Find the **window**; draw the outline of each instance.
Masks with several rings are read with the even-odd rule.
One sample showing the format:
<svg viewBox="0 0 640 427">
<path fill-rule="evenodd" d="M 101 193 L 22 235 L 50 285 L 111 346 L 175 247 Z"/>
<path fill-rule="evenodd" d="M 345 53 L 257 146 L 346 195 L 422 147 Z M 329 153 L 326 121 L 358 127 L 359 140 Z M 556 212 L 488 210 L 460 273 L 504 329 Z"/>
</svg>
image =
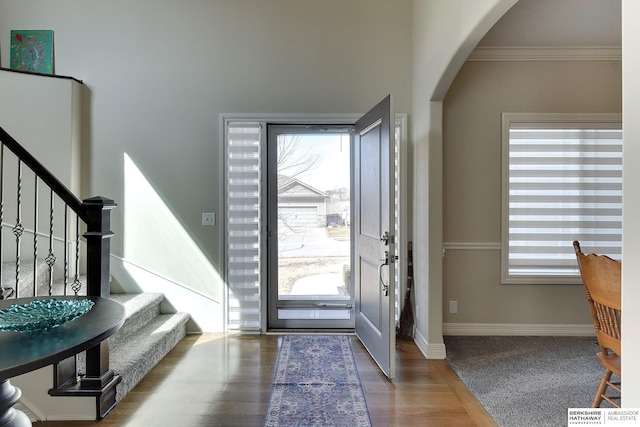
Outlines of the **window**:
<svg viewBox="0 0 640 427">
<path fill-rule="evenodd" d="M 618 260 L 621 256 L 622 210 L 622 141 L 621 118 L 620 114 L 523 114 L 503 113 L 503 122 L 502 283 L 551 284 L 580 283 L 579 271 L 572 245 L 572 240 L 579 240 L 586 251 L 606 254 Z"/>
</svg>

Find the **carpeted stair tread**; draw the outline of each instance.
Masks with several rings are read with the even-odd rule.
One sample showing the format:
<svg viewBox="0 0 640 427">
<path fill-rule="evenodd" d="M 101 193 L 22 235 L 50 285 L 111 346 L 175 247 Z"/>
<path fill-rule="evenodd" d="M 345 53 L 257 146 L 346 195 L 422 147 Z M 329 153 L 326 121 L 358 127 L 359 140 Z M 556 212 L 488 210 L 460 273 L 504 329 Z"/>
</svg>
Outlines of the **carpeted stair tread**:
<svg viewBox="0 0 640 427">
<path fill-rule="evenodd" d="M 77 295 L 87 295 L 87 275 L 79 275 L 77 279 L 80 283 L 80 287 Z M 53 295 L 62 295 L 64 292 L 64 280 L 58 280 L 53 283 Z M 73 283 L 75 279 L 75 276 L 73 276 L 68 279 L 67 290 L 67 295 L 73 295 L 74 292 L 71 287 L 71 283 Z"/>
<path fill-rule="evenodd" d="M 111 293 L 110 298 L 126 306 L 125 307 L 125 314 L 128 318 L 133 313 L 142 309 L 149 301 L 161 301 L 165 298 L 162 293 L 158 293 L 144 292 L 145 293 L 125 294 Z"/>
<path fill-rule="evenodd" d="M 118 302 L 124 306 L 125 310 L 125 323 L 116 334 L 109 339 L 110 345 L 114 345 L 119 341 L 127 340 L 129 336 L 144 326 L 150 321 L 160 314 L 160 304 L 164 299 L 163 293 L 140 293 L 138 294 L 111 294 L 110 299 Z"/>
<path fill-rule="evenodd" d="M 37 266 L 37 289 L 36 296 L 57 295 L 64 295 L 64 280 L 54 279 L 51 291 L 49 289 L 49 272 L 48 267 L 44 261 L 40 261 Z M 30 297 L 34 296 L 33 289 L 33 282 L 34 270 L 32 261 L 27 261 L 20 264 L 18 287 L 19 297 Z M 2 279 L 2 286 L 15 289 L 16 276 L 15 267 L 15 262 L 3 262 Z M 78 295 L 86 295 L 86 275 L 82 275 L 77 277 L 80 284 Z M 74 295 L 70 283 L 74 281 L 75 277 L 70 277 L 66 287 L 67 295 Z"/>
<path fill-rule="evenodd" d="M 148 373 L 186 334 L 186 324 L 190 317 L 188 313 L 176 313 L 174 314 L 160 314 L 143 327 L 132 334 L 124 341 L 117 341 L 111 346 L 110 355 L 110 365 L 114 372 L 121 375 L 122 381 L 117 387 L 116 398 L 118 402 L 141 381 Z"/>
<path fill-rule="evenodd" d="M 33 297 L 34 264 L 32 260 L 24 260 L 20 262 L 18 278 L 18 289 L 19 297 Z M 2 269 L 2 286 L 15 289 L 16 287 L 16 261 L 3 262 Z M 45 289 L 48 288 L 48 265 L 40 259 L 37 263 L 37 268 L 36 272 L 38 287 L 38 294 L 41 295 L 45 293 Z"/>
</svg>

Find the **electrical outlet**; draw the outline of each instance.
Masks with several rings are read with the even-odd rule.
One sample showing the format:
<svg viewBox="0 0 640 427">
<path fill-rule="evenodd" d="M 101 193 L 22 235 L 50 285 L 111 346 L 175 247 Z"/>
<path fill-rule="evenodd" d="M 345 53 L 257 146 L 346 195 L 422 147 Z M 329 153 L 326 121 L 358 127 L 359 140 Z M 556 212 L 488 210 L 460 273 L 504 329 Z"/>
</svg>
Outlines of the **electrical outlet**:
<svg viewBox="0 0 640 427">
<path fill-rule="evenodd" d="M 415 309 L 416 313 L 416 320 L 420 320 L 420 307 L 416 305 Z"/>
<path fill-rule="evenodd" d="M 202 225 L 205 226 L 211 226 L 215 225 L 215 213 L 203 213 L 202 216 Z"/>
<path fill-rule="evenodd" d="M 458 310 L 458 305 L 457 301 L 449 301 L 449 313 L 452 314 L 457 314 Z"/>
</svg>

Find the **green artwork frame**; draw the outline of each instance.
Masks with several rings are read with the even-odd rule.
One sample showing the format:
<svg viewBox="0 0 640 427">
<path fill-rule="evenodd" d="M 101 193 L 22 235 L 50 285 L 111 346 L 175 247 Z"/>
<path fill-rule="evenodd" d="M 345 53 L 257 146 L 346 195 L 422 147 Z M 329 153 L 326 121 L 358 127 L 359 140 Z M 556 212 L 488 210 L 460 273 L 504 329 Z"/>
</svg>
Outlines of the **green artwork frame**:
<svg viewBox="0 0 640 427">
<path fill-rule="evenodd" d="M 53 42 L 53 30 L 12 30 L 11 35 L 10 58 L 10 68 L 15 70 L 52 75 L 54 73 Z"/>
</svg>

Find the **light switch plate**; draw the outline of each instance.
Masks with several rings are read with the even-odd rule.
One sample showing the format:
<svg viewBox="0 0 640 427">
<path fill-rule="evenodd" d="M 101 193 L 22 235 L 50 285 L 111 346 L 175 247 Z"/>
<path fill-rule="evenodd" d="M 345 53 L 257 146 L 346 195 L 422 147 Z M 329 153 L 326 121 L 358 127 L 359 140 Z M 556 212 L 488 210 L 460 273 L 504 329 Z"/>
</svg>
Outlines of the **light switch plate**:
<svg viewBox="0 0 640 427">
<path fill-rule="evenodd" d="M 215 213 L 203 213 L 202 216 L 202 225 L 205 226 L 210 226 L 215 225 Z"/>
</svg>

